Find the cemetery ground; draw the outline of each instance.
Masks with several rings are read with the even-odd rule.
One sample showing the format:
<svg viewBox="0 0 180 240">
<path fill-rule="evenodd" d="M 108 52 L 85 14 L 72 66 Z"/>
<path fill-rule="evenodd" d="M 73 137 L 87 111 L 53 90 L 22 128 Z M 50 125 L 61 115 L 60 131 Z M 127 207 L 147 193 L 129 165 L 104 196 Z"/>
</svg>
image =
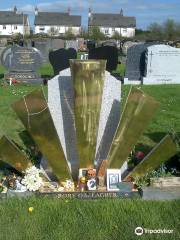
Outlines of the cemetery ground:
<svg viewBox="0 0 180 240">
<path fill-rule="evenodd" d="M 1 224 L 0 231 L 0 239 L 5 240 L 27 240 L 31 239 L 38 240 L 79 240 L 83 239 L 110 240 L 120 240 L 147 239 L 178 240 L 180 236 L 179 230 L 180 224 L 178 221 L 180 214 L 179 201 L 158 201 L 126 200 L 115 199 L 109 200 L 65 200 L 54 198 L 35 198 L 34 197 L 27 199 L 20 199 L 20 200 L 12 198 L 7 200 L 1 200 L 0 207 L 0 220 Z M 134 233 L 134 229 L 139 226 L 150 229 L 166 229 L 173 230 L 173 234 L 145 234 L 141 236 L 136 236 Z M 31 212 L 27 211 L 29 207 L 33 207 L 35 209 Z"/>
<path fill-rule="evenodd" d="M 31 197 L 28 199 L 19 199 L 13 198 L 6 200 L 1 200 L 0 205 L 0 239 L 16 240 L 33 239 L 60 239 L 64 240 L 83 239 L 121 239 L 125 240 L 140 238 L 134 234 L 134 229 L 139 226 L 150 229 L 170 229 L 174 230 L 173 234 L 144 234 L 141 239 L 180 239 L 180 224 L 179 220 L 180 212 L 180 201 L 160 201 L 126 200 L 115 199 L 109 200 L 65 200 L 53 198 L 39 198 Z M 173 129 L 180 136 L 180 110 L 179 106 L 180 98 L 180 85 L 159 85 L 155 86 L 140 86 L 144 92 L 152 96 L 160 102 L 160 107 L 147 130 L 140 140 L 137 146 L 138 150 L 142 150 L 147 152 L 165 135 L 167 131 Z M 13 86 L 0 86 L 0 136 L 5 134 L 16 141 L 21 147 L 26 148 L 20 137 L 20 134 L 24 129 L 22 125 L 11 108 L 11 104 L 19 98 L 38 87 L 36 86 L 22 86 L 17 85 Z M 50 65 L 45 65 L 40 69 L 40 73 L 50 79 L 53 73 Z M 124 103 L 130 86 L 122 86 L 122 93 Z M 0 84 L 2 81 L 4 69 L 0 66 Z M 29 207 L 35 208 L 32 212 L 27 211 Z M 119 67 L 118 71 L 122 72 L 123 68 Z M 44 88 L 47 93 L 47 87 Z"/>
</svg>

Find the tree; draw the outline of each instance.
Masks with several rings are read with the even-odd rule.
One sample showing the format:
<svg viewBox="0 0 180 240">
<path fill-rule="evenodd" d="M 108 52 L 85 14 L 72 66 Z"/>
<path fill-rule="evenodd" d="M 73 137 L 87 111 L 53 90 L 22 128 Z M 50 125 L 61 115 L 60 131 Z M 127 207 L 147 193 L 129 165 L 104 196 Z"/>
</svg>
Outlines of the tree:
<svg viewBox="0 0 180 240">
<path fill-rule="evenodd" d="M 89 34 L 87 30 L 88 29 L 82 28 L 80 33 L 80 37 L 85 39 L 89 39 Z"/>
<path fill-rule="evenodd" d="M 92 27 L 91 27 L 89 35 L 91 39 L 96 40 L 104 40 L 106 38 L 104 34 L 101 32 L 99 27 L 98 26 L 94 26 Z"/>
<path fill-rule="evenodd" d="M 167 41 L 168 40 L 174 40 L 176 37 L 176 25 L 174 21 L 175 20 L 169 19 L 166 21 L 165 21 L 163 25 L 164 35 Z"/>
<path fill-rule="evenodd" d="M 68 39 L 74 39 L 75 37 L 75 35 L 73 33 L 72 28 L 68 28 L 68 29 L 65 34 L 65 38 Z"/>
<path fill-rule="evenodd" d="M 152 23 L 148 28 L 149 32 L 150 30 L 149 38 L 155 40 L 163 40 L 163 28 L 160 24 L 156 23 Z"/>
<path fill-rule="evenodd" d="M 115 31 L 113 35 L 112 34 L 112 39 L 119 40 L 120 40 L 122 36 L 121 35 L 118 31 Z"/>
<path fill-rule="evenodd" d="M 52 27 L 48 30 L 48 34 L 51 36 L 55 36 L 59 35 L 59 33 L 58 29 L 57 29 L 53 27 Z"/>
</svg>

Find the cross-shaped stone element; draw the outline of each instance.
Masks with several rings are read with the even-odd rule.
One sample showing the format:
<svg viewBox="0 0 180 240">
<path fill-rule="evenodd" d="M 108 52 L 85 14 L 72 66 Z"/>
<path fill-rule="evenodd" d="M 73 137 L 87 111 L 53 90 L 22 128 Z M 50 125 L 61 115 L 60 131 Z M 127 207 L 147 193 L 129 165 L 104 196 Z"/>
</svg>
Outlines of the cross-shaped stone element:
<svg viewBox="0 0 180 240">
<path fill-rule="evenodd" d="M 151 67 L 152 61 L 152 57 L 154 54 L 153 55 L 152 50 L 150 56 L 151 56 L 150 61 L 150 69 Z"/>
</svg>

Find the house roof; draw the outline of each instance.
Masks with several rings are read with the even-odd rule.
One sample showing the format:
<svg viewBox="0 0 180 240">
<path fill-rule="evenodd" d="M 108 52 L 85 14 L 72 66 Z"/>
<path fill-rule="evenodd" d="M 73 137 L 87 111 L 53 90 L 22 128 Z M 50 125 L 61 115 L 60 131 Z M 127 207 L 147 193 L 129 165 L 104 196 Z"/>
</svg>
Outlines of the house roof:
<svg viewBox="0 0 180 240">
<path fill-rule="evenodd" d="M 69 13 L 53 12 L 38 12 L 38 15 L 35 16 L 35 25 L 52 25 L 69 26 L 81 26 L 81 16 L 75 15 L 70 15 Z"/>
<path fill-rule="evenodd" d="M 0 24 L 3 25 L 13 24 L 13 25 L 17 24 L 21 24 L 22 25 L 24 21 L 24 25 L 27 25 L 28 23 L 28 16 L 29 15 L 25 14 L 20 13 L 22 14 L 15 13 L 14 11 L 0 11 Z"/>
<path fill-rule="evenodd" d="M 136 27 L 136 18 L 134 17 L 130 17 L 122 16 L 121 14 L 117 14 L 99 13 L 92 13 L 90 18 L 89 21 L 89 26 L 93 26 L 116 27 Z"/>
</svg>

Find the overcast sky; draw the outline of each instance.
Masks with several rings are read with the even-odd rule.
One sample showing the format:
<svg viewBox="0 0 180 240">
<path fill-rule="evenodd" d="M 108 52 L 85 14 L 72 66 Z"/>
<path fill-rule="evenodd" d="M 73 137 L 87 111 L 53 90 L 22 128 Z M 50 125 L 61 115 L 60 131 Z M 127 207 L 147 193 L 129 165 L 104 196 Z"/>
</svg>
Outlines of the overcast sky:
<svg viewBox="0 0 180 240">
<path fill-rule="evenodd" d="M 146 29 L 149 24 L 153 22 L 161 23 L 169 18 L 173 19 L 176 21 L 180 22 L 180 0 L 97 0 L 50 0 L 0 0 L 0 10 L 8 10 L 12 9 L 15 4 L 20 12 L 28 13 L 30 17 L 31 25 L 33 25 L 34 17 L 34 7 L 37 6 L 40 11 L 66 11 L 69 6 L 71 9 L 71 13 L 76 15 L 78 14 L 82 16 L 82 25 L 85 26 L 87 25 L 87 20 L 88 8 L 91 7 L 94 12 L 115 13 L 119 12 L 121 8 L 124 10 L 124 16 L 135 16 L 137 23 L 137 28 L 141 28 Z"/>
</svg>

